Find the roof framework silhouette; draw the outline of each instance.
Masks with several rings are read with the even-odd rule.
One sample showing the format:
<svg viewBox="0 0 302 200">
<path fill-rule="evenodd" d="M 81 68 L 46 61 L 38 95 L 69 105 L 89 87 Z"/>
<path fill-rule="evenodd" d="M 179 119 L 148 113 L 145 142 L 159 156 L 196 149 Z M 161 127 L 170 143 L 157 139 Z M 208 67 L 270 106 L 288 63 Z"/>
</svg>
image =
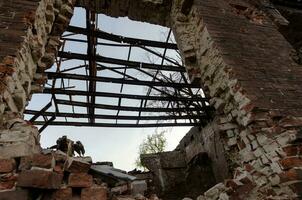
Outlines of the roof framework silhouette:
<svg viewBox="0 0 302 200">
<path fill-rule="evenodd" d="M 113 34 L 100 30 L 98 26 L 98 16 L 91 11 L 86 9 L 86 27 L 69 26 L 66 33 L 61 37 L 62 45 L 53 68 L 47 72 L 48 82 L 42 94 L 51 95 L 49 103 L 39 110 L 27 109 L 24 113 L 31 116 L 30 121 L 36 125 L 41 125 L 40 133 L 49 125 L 64 126 L 118 127 L 155 127 L 178 126 L 198 126 L 206 122 L 210 117 L 209 113 L 210 109 L 208 99 L 203 96 L 200 85 L 189 82 L 185 68 L 179 61 L 167 55 L 167 51 L 178 51 L 177 45 L 170 40 L 172 32 L 170 29 L 165 42 L 129 37 Z M 102 47 L 127 48 L 128 52 L 127 59 L 109 57 L 99 54 L 97 49 Z M 131 59 L 134 48 L 138 48 L 155 57 L 158 62 L 153 62 L 147 59 L 142 62 Z M 68 51 L 65 46 L 66 42 L 86 44 L 86 53 L 79 53 L 75 51 Z M 117 84 L 120 89 L 110 92 L 99 91 L 97 85 L 101 83 Z M 67 85 L 71 80 L 81 82 L 85 87 L 81 89 Z M 147 88 L 142 91 L 138 90 L 131 92 L 124 90 L 127 85 Z M 62 69 L 63 64 L 75 60 L 78 65 Z M 110 98 L 111 105 L 104 103 L 97 98 Z M 132 101 L 138 102 L 137 106 L 124 105 L 123 101 L 127 102 Z M 99 114 L 96 109 L 107 110 L 111 114 Z M 76 108 L 84 108 L 86 112 L 75 112 Z M 69 106 L 70 110 L 60 109 L 60 105 Z M 110 72 L 110 76 L 105 72 Z M 80 96 L 81 100 L 76 99 Z"/>
</svg>

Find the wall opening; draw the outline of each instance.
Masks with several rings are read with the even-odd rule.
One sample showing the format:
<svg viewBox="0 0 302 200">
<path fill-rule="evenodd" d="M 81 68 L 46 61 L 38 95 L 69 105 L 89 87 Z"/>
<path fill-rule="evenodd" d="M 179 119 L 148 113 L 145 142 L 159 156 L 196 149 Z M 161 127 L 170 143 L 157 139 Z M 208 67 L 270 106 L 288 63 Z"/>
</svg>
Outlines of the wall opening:
<svg viewBox="0 0 302 200">
<path fill-rule="evenodd" d="M 44 88 L 39 93 L 35 93 L 25 111 L 25 119 L 30 121 L 39 127 L 41 134 L 41 141 L 42 147 L 48 147 L 55 143 L 56 138 L 66 135 L 75 140 L 81 140 L 85 145 L 89 154 L 98 159 L 111 159 L 118 160 L 117 167 L 124 161 L 125 154 L 131 154 L 132 159 L 127 159 L 126 164 L 129 171 L 133 166 L 139 142 L 147 135 L 165 130 L 168 140 L 168 150 L 172 150 L 178 145 L 178 141 L 187 133 L 190 127 L 205 125 L 210 118 L 210 109 L 208 101 L 198 84 L 191 84 L 178 50 L 172 31 L 168 28 L 162 26 L 132 21 L 125 17 L 116 19 L 100 14 L 91 13 L 88 9 L 76 7 L 69 26 L 61 38 L 62 45 L 58 52 L 58 56 L 55 60 L 55 64 L 45 71 Z M 120 148 L 111 152 L 114 156 L 104 153 L 111 148 L 110 142 L 114 146 L 127 146 L 123 143 L 128 139 L 132 147 L 124 153 L 120 153 Z M 106 151 L 98 153 L 97 146 L 107 147 Z M 93 42 L 92 47 L 88 47 L 88 41 Z M 91 26 L 90 34 L 86 26 Z M 113 142 L 119 137 L 118 142 Z M 137 130 L 131 128 L 143 128 Z"/>
</svg>

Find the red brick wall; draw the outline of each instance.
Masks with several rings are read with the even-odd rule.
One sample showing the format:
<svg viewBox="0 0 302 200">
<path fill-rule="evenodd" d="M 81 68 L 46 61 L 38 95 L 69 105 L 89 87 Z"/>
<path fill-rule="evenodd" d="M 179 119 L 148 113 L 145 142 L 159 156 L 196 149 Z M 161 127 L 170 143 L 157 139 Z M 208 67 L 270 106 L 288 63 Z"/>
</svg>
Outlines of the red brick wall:
<svg viewBox="0 0 302 200">
<path fill-rule="evenodd" d="M 56 52 L 60 44 L 59 39 L 64 30 L 68 25 L 73 12 L 73 2 L 70 0 L 59 1 L 51 0 L 8 0 L 0 2 L 0 27 L 1 25 L 0 34 L 0 114 L 1 118 L 0 125 L 0 158 L 13 157 L 18 157 L 35 153 L 40 149 L 39 145 L 38 132 L 36 127 L 32 126 L 23 120 L 23 112 L 33 92 L 41 89 L 46 78 L 43 74 L 44 70 L 50 67 L 54 61 Z"/>
</svg>

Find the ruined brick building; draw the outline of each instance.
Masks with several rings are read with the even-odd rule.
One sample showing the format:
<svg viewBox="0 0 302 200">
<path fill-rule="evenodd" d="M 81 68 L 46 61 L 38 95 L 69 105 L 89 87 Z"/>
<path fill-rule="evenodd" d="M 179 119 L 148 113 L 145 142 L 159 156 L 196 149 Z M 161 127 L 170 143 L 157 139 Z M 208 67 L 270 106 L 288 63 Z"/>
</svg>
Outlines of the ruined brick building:
<svg viewBox="0 0 302 200">
<path fill-rule="evenodd" d="M 27 156 L 40 152 L 38 129 L 23 119 L 25 107 L 32 94 L 43 90 L 46 77 L 44 71 L 53 65 L 60 43 L 60 37 L 67 28 L 75 7 L 83 7 L 92 11 L 114 17 L 128 16 L 132 20 L 147 22 L 172 28 L 183 60 L 192 83 L 198 83 L 206 94 L 215 110 L 211 119 L 200 128 L 193 128 L 180 143 L 176 151 L 159 155 L 153 155 L 153 159 L 157 161 L 155 171 L 167 173 L 170 178 L 169 169 L 177 170 L 193 163 L 208 163 L 203 173 L 211 174 L 213 178 L 210 183 L 199 182 L 205 187 L 200 190 L 198 200 L 207 199 L 302 199 L 302 193 L 302 53 L 302 3 L 298 0 L 155 0 L 5 0 L 0 0 L 0 61 L 1 81 L 0 110 L 1 114 L 0 155 L 1 160 Z M 171 165 L 164 162 L 169 156 L 183 159 Z M 191 188 L 196 189 L 193 183 L 188 183 Z M 201 160 L 195 159 L 201 154 Z M 163 181 L 158 184 L 166 185 Z"/>
</svg>

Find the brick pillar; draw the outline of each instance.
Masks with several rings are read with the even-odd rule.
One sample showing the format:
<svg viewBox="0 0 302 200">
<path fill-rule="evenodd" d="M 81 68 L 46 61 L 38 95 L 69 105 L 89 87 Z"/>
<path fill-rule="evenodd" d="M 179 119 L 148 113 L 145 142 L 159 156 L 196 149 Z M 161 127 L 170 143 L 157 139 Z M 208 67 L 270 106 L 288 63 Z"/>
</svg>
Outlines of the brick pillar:
<svg viewBox="0 0 302 200">
<path fill-rule="evenodd" d="M 207 94 L 211 99 L 211 103 L 216 109 L 217 115 L 220 119 L 219 125 L 221 138 L 225 140 L 225 156 L 232 155 L 229 161 L 229 167 L 233 175 L 232 179 L 226 180 L 207 192 L 199 199 L 224 199 L 229 196 L 233 199 L 297 199 L 301 198 L 302 178 L 301 174 L 302 160 L 300 156 L 301 143 L 302 109 L 302 67 L 292 60 L 293 48 L 280 33 L 272 21 L 263 13 L 245 1 L 206 0 L 194 2 L 189 13 L 182 12 L 182 1 L 174 2 L 171 12 L 173 30 L 186 65 L 190 78 L 194 81 L 199 81 Z"/>
<path fill-rule="evenodd" d="M 0 158 L 5 157 L 18 157 L 28 155 L 39 151 L 39 141 L 37 128 L 29 124 L 23 120 L 23 112 L 33 92 L 41 89 L 46 78 L 43 74 L 44 70 L 48 68 L 53 64 L 56 52 L 60 44 L 59 39 L 65 28 L 66 28 L 73 13 L 73 2 L 70 0 L 59 1 L 51 0 L 9 0 L 0 2 L 1 17 L 0 15 L 0 80 L 0 140 Z"/>
</svg>

